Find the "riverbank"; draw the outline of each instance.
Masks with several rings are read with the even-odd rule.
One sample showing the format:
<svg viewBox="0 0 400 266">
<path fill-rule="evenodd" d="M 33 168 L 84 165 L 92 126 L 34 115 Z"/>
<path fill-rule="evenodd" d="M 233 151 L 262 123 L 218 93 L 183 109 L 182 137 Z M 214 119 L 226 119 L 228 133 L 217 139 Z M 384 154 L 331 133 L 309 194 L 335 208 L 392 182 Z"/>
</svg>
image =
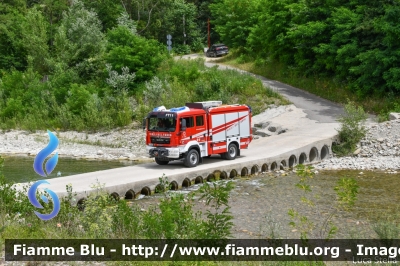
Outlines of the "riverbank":
<svg viewBox="0 0 400 266">
<path fill-rule="evenodd" d="M 57 150 L 60 158 L 70 158 L 94 160 L 120 160 L 143 161 L 153 161 L 146 155 L 145 136 L 145 131 L 134 124 L 127 127 L 114 129 L 110 131 L 91 133 L 73 131 L 59 132 L 54 132 L 59 140 L 59 145 Z M 31 132 L 19 130 L 11 130 L 0 133 L 0 141 L 3 145 L 0 148 L 0 155 L 5 156 L 35 156 L 47 145 L 49 138 L 46 131 L 41 131 Z"/>
<path fill-rule="evenodd" d="M 356 150 L 353 154 L 353 156 L 341 157 L 332 157 L 314 166 L 318 169 L 337 170 L 344 169 L 367 170 L 383 170 L 389 173 L 398 173 L 400 170 L 400 118 L 380 123 L 373 123 L 366 126 L 367 130 L 368 130 L 366 135 L 359 143 Z"/>
</svg>

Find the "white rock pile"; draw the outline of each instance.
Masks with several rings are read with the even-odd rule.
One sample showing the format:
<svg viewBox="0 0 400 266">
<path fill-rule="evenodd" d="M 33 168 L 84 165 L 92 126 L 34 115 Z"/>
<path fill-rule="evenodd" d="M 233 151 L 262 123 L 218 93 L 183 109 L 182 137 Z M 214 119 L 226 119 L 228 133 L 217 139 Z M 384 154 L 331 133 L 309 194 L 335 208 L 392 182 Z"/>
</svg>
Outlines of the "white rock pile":
<svg viewBox="0 0 400 266">
<path fill-rule="evenodd" d="M 59 144 L 57 151 L 60 157 L 69 157 L 86 159 L 115 160 L 144 160 L 149 159 L 145 147 L 145 132 L 136 126 L 116 129 L 106 132 L 88 133 L 72 131 L 62 132 L 54 132 L 59 140 Z M 32 132 L 17 130 L 13 130 L 0 133 L 0 155 L 7 156 L 18 156 L 22 155 L 29 156 L 36 156 L 41 150 L 47 146 L 49 139 L 47 132 L 43 131 Z"/>
<path fill-rule="evenodd" d="M 395 173 L 400 169 L 400 119 L 395 119 L 396 116 L 391 115 L 392 120 L 385 122 L 372 124 L 367 127 L 368 131 L 366 135 L 357 146 L 357 148 L 352 157 L 333 157 L 322 162 L 315 166 L 316 168 L 323 169 L 354 169 L 367 170 L 380 169 Z"/>
</svg>

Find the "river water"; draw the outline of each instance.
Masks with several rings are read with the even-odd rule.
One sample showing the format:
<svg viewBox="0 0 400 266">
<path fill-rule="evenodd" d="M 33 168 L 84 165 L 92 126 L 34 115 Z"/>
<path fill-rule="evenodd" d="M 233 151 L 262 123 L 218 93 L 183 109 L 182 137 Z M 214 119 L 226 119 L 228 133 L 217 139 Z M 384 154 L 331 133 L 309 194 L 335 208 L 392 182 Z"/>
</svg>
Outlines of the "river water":
<svg viewBox="0 0 400 266">
<path fill-rule="evenodd" d="M 115 168 L 135 165 L 139 163 L 137 162 L 125 160 L 117 161 L 110 161 L 82 160 L 70 158 L 59 158 L 56 168 L 53 171 L 47 178 L 48 179 L 54 178 L 58 176 L 66 176 L 89 172 L 104 170 Z M 34 171 L 33 167 L 34 157 L 4 157 L 5 160 L 3 170 L 4 175 L 8 181 L 12 181 L 18 183 L 44 179 Z"/>
<path fill-rule="evenodd" d="M 399 210 L 400 196 L 400 176 L 396 174 L 389 174 L 379 171 L 343 170 L 339 171 L 320 171 L 310 182 L 312 190 L 319 196 L 316 200 L 322 206 L 330 206 L 337 196 L 333 189 L 340 178 L 345 177 L 353 177 L 359 186 L 357 202 L 349 215 L 345 214 L 337 223 L 339 224 L 356 223 L 360 221 L 376 221 L 388 218 L 392 220 Z M 298 177 L 293 173 L 288 176 L 281 176 L 277 173 L 271 173 L 249 178 L 234 178 L 237 187 L 231 196 L 232 211 L 237 216 L 235 224 L 248 230 L 266 222 L 264 213 L 269 213 L 280 220 L 283 224 L 287 224 L 287 210 L 291 208 L 302 209 L 303 207 L 299 200 L 303 194 L 295 185 L 298 181 Z M 58 175 L 65 176 L 120 167 L 130 166 L 138 163 L 130 161 L 93 161 L 62 158 L 58 162 L 57 166 L 49 177 L 51 179 Z M 42 179 L 33 169 L 33 157 L 5 157 L 3 172 L 7 180 L 19 183 Z M 157 199 L 150 197 L 145 197 L 152 201 Z M 238 237 L 249 237 L 249 235 L 239 235 Z"/>
</svg>

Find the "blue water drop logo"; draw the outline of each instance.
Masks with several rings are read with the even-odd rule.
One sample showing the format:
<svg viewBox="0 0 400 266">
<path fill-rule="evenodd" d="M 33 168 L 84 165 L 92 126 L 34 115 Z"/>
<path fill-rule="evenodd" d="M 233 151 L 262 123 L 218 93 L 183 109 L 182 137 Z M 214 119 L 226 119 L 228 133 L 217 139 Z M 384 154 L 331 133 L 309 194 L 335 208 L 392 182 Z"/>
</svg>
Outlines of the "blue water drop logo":
<svg viewBox="0 0 400 266">
<path fill-rule="evenodd" d="M 39 152 L 35 158 L 34 162 L 33 167 L 36 173 L 46 178 L 55 168 L 57 164 L 58 160 L 58 152 L 46 162 L 44 172 L 43 165 L 45 160 L 57 147 L 59 142 L 57 137 L 51 132 L 47 130 L 50 140 L 48 145 L 44 149 Z M 49 220 L 55 217 L 58 213 L 60 209 L 60 204 L 59 199 L 56 193 L 46 187 L 45 191 L 50 195 L 53 203 L 53 211 L 49 214 L 42 214 L 36 211 L 34 212 L 40 219 L 45 220 Z M 28 192 L 28 198 L 32 205 L 38 208 L 43 209 L 43 207 L 37 199 L 36 196 L 36 192 L 38 187 L 43 184 L 51 184 L 45 180 L 39 180 L 33 184 L 30 188 Z M 41 194 L 41 199 L 47 204 L 49 201 L 47 197 Z"/>
<path fill-rule="evenodd" d="M 53 211 L 49 214 L 42 214 L 36 211 L 33 212 L 39 217 L 37 218 L 39 218 L 43 220 L 49 220 L 55 217 L 58 213 L 60 209 L 60 204 L 59 199 L 56 193 L 50 189 L 46 188 L 47 189 L 44 189 L 50 196 L 53 202 Z M 28 197 L 32 205 L 38 208 L 43 209 L 43 207 L 40 203 L 36 198 L 36 192 L 38 187 L 42 184 L 51 184 L 45 180 L 40 180 L 36 182 L 30 187 L 30 188 L 28 192 Z M 43 195 L 41 195 L 41 199 L 47 204 L 49 201 L 47 197 Z"/>
<path fill-rule="evenodd" d="M 57 148 L 59 142 L 57 137 L 51 132 L 48 130 L 49 137 L 50 139 L 49 143 L 44 149 L 39 152 L 35 158 L 33 166 L 36 173 L 44 177 L 48 175 L 53 171 L 57 164 L 58 160 L 58 152 L 51 158 L 46 162 L 45 166 L 47 174 L 44 172 L 43 167 L 44 160 Z"/>
</svg>

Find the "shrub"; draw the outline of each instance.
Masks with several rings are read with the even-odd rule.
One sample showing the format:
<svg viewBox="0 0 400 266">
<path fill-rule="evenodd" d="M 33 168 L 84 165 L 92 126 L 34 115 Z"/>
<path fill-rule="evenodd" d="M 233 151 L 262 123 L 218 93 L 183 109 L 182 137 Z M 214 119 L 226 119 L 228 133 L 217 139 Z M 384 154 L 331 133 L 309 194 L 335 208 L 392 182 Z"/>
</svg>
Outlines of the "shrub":
<svg viewBox="0 0 400 266">
<path fill-rule="evenodd" d="M 345 113 L 337 120 L 342 124 L 338 131 L 339 135 L 339 143 L 332 147 L 334 152 L 340 156 L 347 155 L 354 151 L 358 142 L 364 137 L 366 133 L 366 129 L 364 123 L 367 118 L 367 116 L 361 106 L 356 106 L 353 102 L 349 101 L 345 106 Z"/>
</svg>

